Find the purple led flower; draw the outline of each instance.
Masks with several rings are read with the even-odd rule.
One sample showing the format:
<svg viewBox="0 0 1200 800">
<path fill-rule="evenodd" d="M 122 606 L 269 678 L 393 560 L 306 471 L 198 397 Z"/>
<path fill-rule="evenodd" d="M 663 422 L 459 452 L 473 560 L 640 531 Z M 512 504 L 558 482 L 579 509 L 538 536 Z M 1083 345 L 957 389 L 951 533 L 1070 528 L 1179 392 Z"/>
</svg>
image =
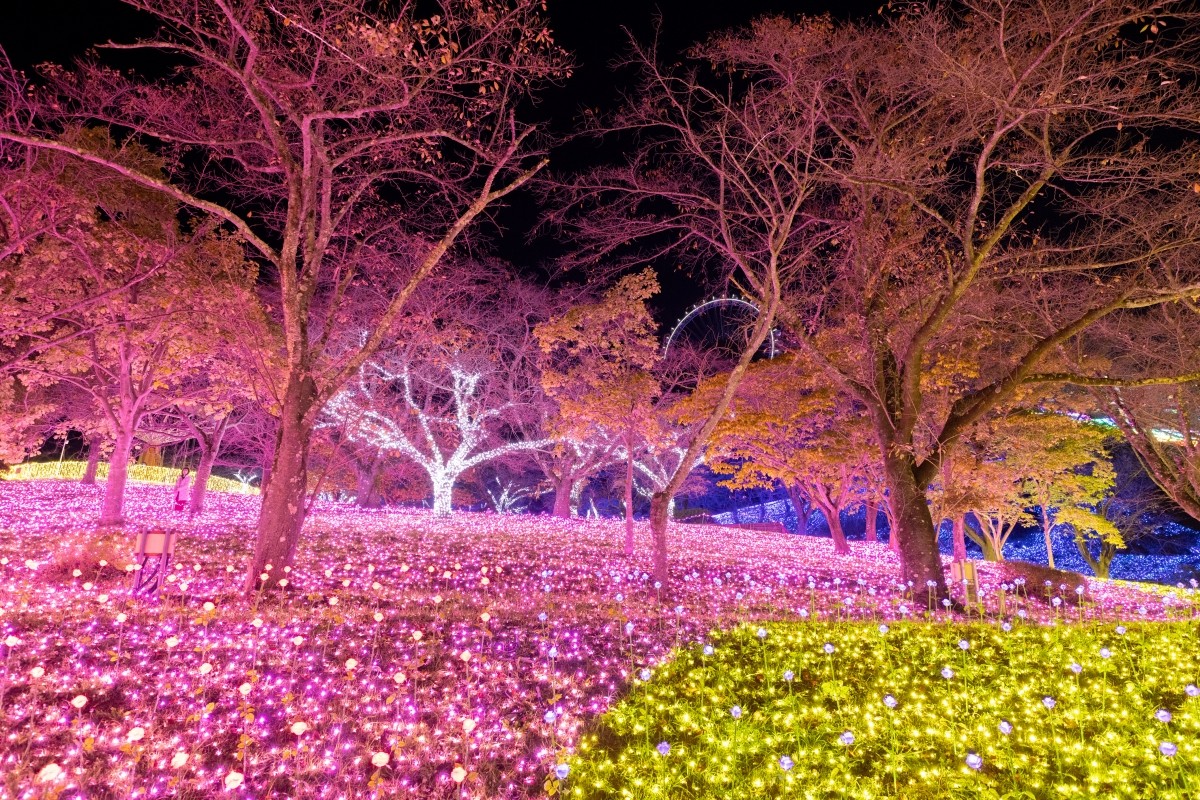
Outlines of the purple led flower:
<svg viewBox="0 0 1200 800">
<path fill-rule="evenodd" d="M 1005 735 L 1010 735 L 1013 731 L 1013 726 L 1006 720 L 1001 720 L 998 727 L 1001 733 Z"/>
<path fill-rule="evenodd" d="M 894 709 L 898 704 L 898 702 L 894 696 L 890 694 L 886 694 L 883 698 L 884 705 L 890 709 Z"/>
<path fill-rule="evenodd" d="M 787 755 L 780 756 L 779 763 L 781 767 L 784 771 L 788 771 L 792 769 L 794 765 L 794 760 Z"/>
<path fill-rule="evenodd" d="M 853 744 L 855 741 L 855 736 L 851 731 L 847 730 L 842 733 L 839 737 L 839 742 L 844 745 L 848 746 Z"/>
<path fill-rule="evenodd" d="M 977 753 L 971 752 L 965 758 L 967 766 L 974 770 L 978 770 L 982 768 L 983 762 L 982 758 Z"/>
<path fill-rule="evenodd" d="M 1043 705 L 1048 709 L 1053 709 L 1056 705 L 1056 701 L 1054 697 L 1048 696 L 1044 696 L 1042 700 Z"/>
<path fill-rule="evenodd" d="M 671 747 L 668 742 L 662 741 L 657 745 L 656 749 L 659 754 L 665 756 L 670 753 Z"/>
<path fill-rule="evenodd" d="M 1172 718 L 1172 714 L 1166 709 L 1158 709 L 1155 713 L 1155 718 L 1160 722 L 1165 724 L 1171 722 Z"/>
<path fill-rule="evenodd" d="M 740 706 L 734 705 L 730 710 L 731 716 L 735 719 L 740 719 L 742 715 L 742 710 Z"/>
<path fill-rule="evenodd" d="M 566 779 L 570 771 L 570 765 L 563 763 L 559 763 L 555 769 L 555 775 L 560 780 Z"/>
<path fill-rule="evenodd" d="M 1162 742 L 1159 746 L 1160 753 L 1167 757 L 1173 757 L 1177 752 L 1177 746 L 1171 742 Z"/>
</svg>

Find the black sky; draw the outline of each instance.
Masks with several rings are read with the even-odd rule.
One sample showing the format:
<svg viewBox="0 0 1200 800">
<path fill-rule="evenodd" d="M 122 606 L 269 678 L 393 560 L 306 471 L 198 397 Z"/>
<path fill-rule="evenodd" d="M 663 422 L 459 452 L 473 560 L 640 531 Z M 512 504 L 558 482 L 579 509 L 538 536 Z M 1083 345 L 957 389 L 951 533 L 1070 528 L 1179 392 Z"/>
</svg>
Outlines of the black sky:
<svg viewBox="0 0 1200 800">
<path fill-rule="evenodd" d="M 882 0 L 631 0 L 548 0 L 548 13 L 556 41 L 572 54 L 577 67 L 573 77 L 565 86 L 546 93 L 538 108 L 555 134 L 569 134 L 582 109 L 611 110 L 631 76 L 611 70 L 611 64 L 628 50 L 630 33 L 640 42 L 648 42 L 658 27 L 661 57 L 672 58 L 713 32 L 745 25 L 758 16 L 830 13 L 840 18 L 875 14 Z M 17 69 L 29 70 L 41 62 L 68 63 L 85 52 L 89 46 L 109 40 L 128 41 L 153 31 L 153 20 L 116 0 L 7 0 L 8 7 L 0 16 L 0 43 Z M 556 244 L 545 240 L 529 243 L 526 233 L 536 220 L 537 211 L 529 197 L 519 199 L 499 220 L 503 228 L 498 247 L 500 254 L 519 268 L 546 262 L 555 255 Z M 664 289 L 660 300 L 662 323 L 668 322 L 685 307 L 710 292 L 712 287 L 696 285 L 691 279 L 660 266 Z M 551 159 L 555 170 L 569 170 L 590 152 L 587 145 L 574 145 L 557 149 Z"/>
</svg>

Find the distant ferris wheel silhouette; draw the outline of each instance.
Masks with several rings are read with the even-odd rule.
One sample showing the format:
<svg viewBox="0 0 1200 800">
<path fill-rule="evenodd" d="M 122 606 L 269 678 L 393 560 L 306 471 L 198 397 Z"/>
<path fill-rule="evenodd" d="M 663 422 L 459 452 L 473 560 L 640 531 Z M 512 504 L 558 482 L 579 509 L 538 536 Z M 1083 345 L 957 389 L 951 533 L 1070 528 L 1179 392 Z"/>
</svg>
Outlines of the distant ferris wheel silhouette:
<svg viewBox="0 0 1200 800">
<path fill-rule="evenodd" d="M 665 339 L 663 351 L 664 357 L 670 356 L 671 347 L 686 344 L 701 349 L 723 351 L 734 357 L 741 352 L 746 342 L 747 332 L 760 311 L 757 305 L 746 299 L 734 296 L 725 296 L 710 299 L 696 305 L 680 318 Z M 761 357 L 774 358 L 778 352 L 777 332 L 772 329 L 759 352 Z"/>
</svg>

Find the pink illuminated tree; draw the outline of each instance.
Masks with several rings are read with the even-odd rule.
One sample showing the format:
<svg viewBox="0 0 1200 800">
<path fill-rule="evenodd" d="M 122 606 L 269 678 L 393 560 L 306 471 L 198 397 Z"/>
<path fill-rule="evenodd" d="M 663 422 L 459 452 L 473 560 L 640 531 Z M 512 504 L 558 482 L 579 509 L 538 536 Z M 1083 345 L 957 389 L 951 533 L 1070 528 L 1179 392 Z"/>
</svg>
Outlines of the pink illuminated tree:
<svg viewBox="0 0 1200 800">
<path fill-rule="evenodd" d="M 1200 92 L 1179 54 L 1200 46 L 1195 18 L 1180 3 L 1071 0 L 1050 5 L 1018 0 L 981 0 L 958 7 L 910 8 L 887 23 L 831 24 L 824 39 L 814 43 L 810 25 L 775 18 L 712 41 L 701 54 L 742 77 L 746 98 L 770 99 L 778 131 L 812 131 L 805 168 L 829 193 L 840 240 L 823 252 L 822 266 L 785 287 L 778 317 L 795 345 L 867 409 L 877 441 L 907 579 L 941 597 L 946 591 L 927 492 L 951 443 L 997 407 L 1040 385 L 1066 381 L 1099 384 L 1143 383 L 1180 377 L 1095 373 L 1067 368 L 1062 354 L 1090 338 L 1097 322 L 1200 295 L 1194 159 Z M 815 335 L 833 326 L 841 333 L 825 344 Z"/>
<path fill-rule="evenodd" d="M 647 302 L 658 291 L 658 283 L 650 269 L 621 278 L 594 303 L 578 303 L 564 313 L 538 326 L 535 332 L 540 349 L 542 388 L 558 408 L 554 434 L 568 454 L 577 454 L 570 477 L 573 482 L 584 477 L 584 465 L 604 466 L 599 456 L 610 453 L 625 464 L 624 497 L 626 525 L 625 554 L 633 553 L 633 506 L 635 459 L 654 422 L 657 401 L 664 392 L 655 371 L 662 357 Z"/>
<path fill-rule="evenodd" d="M 672 499 L 684 484 L 732 402 L 740 381 L 773 330 L 784 287 L 810 268 L 818 250 L 829 234 L 810 164 L 815 126 L 783 121 L 786 110 L 775 90 L 745 95 L 734 91 L 733 81 L 711 80 L 694 67 L 673 71 L 660 67 L 654 51 L 636 48 L 632 59 L 642 76 L 639 95 L 619 116 L 603 124 L 601 132 L 628 138 L 626 163 L 618 167 L 599 169 L 569 183 L 570 204 L 560 217 L 579 244 L 579 260 L 586 264 L 635 264 L 668 252 L 695 270 L 709 273 L 712 286 L 734 285 L 758 311 L 709 405 L 680 441 L 684 452 L 662 486 L 653 495 L 650 508 L 655 580 L 668 586 L 668 520 Z M 817 46 L 825 39 L 823 25 L 806 26 L 809 38 L 801 47 Z"/>
<path fill-rule="evenodd" d="M 426 6 L 408 2 L 372 13 L 372 3 L 283 0 L 266 5 L 215 0 L 129 0 L 161 23 L 158 32 L 146 40 L 106 48 L 160 53 L 181 65 L 168 81 L 146 78 L 87 61 L 68 71 L 51 68 L 31 126 L 0 131 L 0 139 L 40 150 L 56 150 L 107 167 L 229 227 L 277 283 L 286 365 L 279 389 L 278 434 L 246 587 L 254 587 L 268 562 L 279 576 L 293 560 L 303 519 L 307 448 L 322 409 L 388 340 L 393 324 L 416 289 L 489 208 L 531 179 L 546 164 L 530 127 L 517 121 L 517 108 L 535 87 L 565 74 L 566 62 L 546 29 L 538 0 L 445 0 Z M 73 146 L 58 136 L 61 124 L 74 119 L 100 120 L 174 157 L 175 170 L 164 180 Z M 366 317 L 346 307 L 347 294 L 368 282 L 388 297 Z M 349 325 L 368 334 L 350 351 L 337 345 Z"/>
</svg>

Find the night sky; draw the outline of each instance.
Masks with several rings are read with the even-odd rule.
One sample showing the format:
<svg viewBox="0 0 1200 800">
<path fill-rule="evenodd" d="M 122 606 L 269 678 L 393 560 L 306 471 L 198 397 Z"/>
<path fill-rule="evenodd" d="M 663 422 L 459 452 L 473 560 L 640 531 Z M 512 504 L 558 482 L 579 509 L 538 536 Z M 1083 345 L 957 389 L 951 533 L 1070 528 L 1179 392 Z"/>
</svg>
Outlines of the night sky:
<svg viewBox="0 0 1200 800">
<path fill-rule="evenodd" d="M 544 118 L 553 134 L 569 135 L 584 108 L 602 112 L 612 110 L 633 76 L 612 70 L 612 62 L 627 51 L 630 33 L 643 43 L 652 39 L 656 19 L 660 19 L 660 54 L 671 59 L 712 32 L 743 25 L 758 16 L 830 13 L 840 17 L 876 14 L 881 0 L 671 0 L 548 0 L 548 12 L 556 40 L 573 55 L 577 67 L 567 85 L 545 92 L 535 113 Z M 27 70 L 44 61 L 70 62 L 92 45 L 108 40 L 127 41 L 153 31 L 153 19 L 115 0 L 18 0 L 5 12 L 0 31 L 0 43 L 15 66 Z M 554 274 L 553 262 L 565 244 L 545 237 L 530 242 L 529 231 L 537 221 L 537 208 L 531 197 L 519 197 L 497 218 L 501 227 L 496 242 L 498 254 L 522 270 L 542 275 Z M 658 300 L 660 324 L 668 327 L 691 304 L 713 293 L 718 288 L 701 284 L 673 270 L 669 264 L 658 264 L 664 290 Z M 579 142 L 558 147 L 552 154 L 552 168 L 561 173 L 596 157 L 596 142 Z"/>
</svg>

